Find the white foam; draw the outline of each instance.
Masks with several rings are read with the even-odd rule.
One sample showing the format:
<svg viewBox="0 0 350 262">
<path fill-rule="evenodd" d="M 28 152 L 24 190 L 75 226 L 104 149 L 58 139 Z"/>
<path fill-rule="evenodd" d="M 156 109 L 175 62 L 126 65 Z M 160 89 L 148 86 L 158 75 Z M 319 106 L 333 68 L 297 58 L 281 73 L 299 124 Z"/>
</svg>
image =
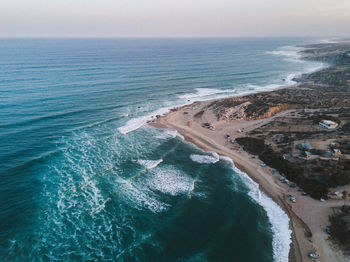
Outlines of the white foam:
<svg viewBox="0 0 350 262">
<path fill-rule="evenodd" d="M 290 85 L 295 84 L 295 81 L 293 79 L 299 74 L 297 73 L 293 73 L 289 74 L 286 78 L 286 85 Z"/>
<path fill-rule="evenodd" d="M 229 164 L 233 165 L 234 164 L 232 159 L 231 158 L 226 156 L 221 156 L 220 154 L 219 159 Z"/>
<path fill-rule="evenodd" d="M 190 155 L 191 160 L 198 163 L 205 163 L 209 164 L 211 163 L 215 163 L 219 161 L 219 155 L 217 153 L 213 152 L 210 153 L 212 154 L 211 156 L 207 155 L 203 155 L 193 154 Z"/>
<path fill-rule="evenodd" d="M 304 47 L 286 46 L 282 47 L 277 50 L 273 51 L 267 51 L 266 53 L 284 57 L 286 61 L 306 64 L 304 65 L 309 66 L 303 70 L 299 72 L 295 72 L 288 75 L 284 84 L 283 85 L 290 85 L 296 83 L 292 79 L 302 74 L 315 72 L 324 68 L 328 65 L 327 64 L 320 62 L 303 60 L 300 52 L 303 50 L 308 49 Z"/>
<path fill-rule="evenodd" d="M 327 64 L 319 62 L 320 63 L 314 62 L 316 63 L 312 63 L 315 65 L 309 67 L 304 73 L 310 73 L 323 69 L 327 67 Z"/>
<path fill-rule="evenodd" d="M 165 108 L 161 108 L 147 115 L 139 117 L 133 118 L 127 121 L 125 125 L 118 128 L 118 131 L 123 134 L 126 134 L 133 131 L 138 129 L 144 125 L 148 121 L 155 117 L 157 116 L 155 115 L 163 115 L 169 112 L 169 110 L 173 107 L 163 107 Z"/>
<path fill-rule="evenodd" d="M 257 92 L 266 91 L 274 90 L 275 89 L 282 86 L 281 84 L 271 84 L 263 86 L 256 85 L 250 84 L 248 84 L 248 88 L 256 90 Z"/>
<path fill-rule="evenodd" d="M 179 133 L 175 130 L 173 129 L 162 129 L 163 132 L 160 134 L 156 136 L 156 138 L 161 139 L 165 139 L 178 137 L 182 139 L 183 141 L 184 139 L 184 137 Z"/>
<path fill-rule="evenodd" d="M 232 159 L 226 156 L 219 155 L 215 153 L 215 157 L 207 156 L 214 162 L 214 158 L 225 162 L 232 166 L 233 170 L 240 176 L 249 189 L 249 196 L 261 206 L 264 208 L 271 224 L 273 235 L 273 254 L 275 262 L 288 262 L 290 246 L 291 242 L 291 234 L 292 232 L 289 228 L 289 218 L 282 208 L 269 197 L 264 193 L 259 190 L 259 185 L 252 180 L 248 175 L 237 168 L 234 163 Z M 203 158 L 198 158 L 199 161 L 203 160 Z M 202 163 L 206 163 L 210 162 L 203 161 Z M 202 155 L 197 155 L 203 157 Z"/>
<path fill-rule="evenodd" d="M 157 199 L 155 195 L 144 187 L 144 185 L 135 184 L 128 180 L 124 180 L 121 184 L 119 188 L 122 197 L 126 199 L 128 203 L 133 203 L 137 209 L 145 209 L 145 208 L 153 212 L 153 213 L 157 213 L 165 211 L 169 208 L 169 205 L 158 200 Z"/>
<path fill-rule="evenodd" d="M 145 167 L 147 169 L 152 169 L 156 167 L 162 162 L 163 162 L 163 159 L 155 160 L 140 160 L 142 159 L 138 160 L 138 163 Z"/>
<path fill-rule="evenodd" d="M 159 168 L 154 171 L 154 175 L 148 182 L 148 184 L 151 189 L 160 191 L 160 192 L 174 196 L 187 193 L 187 192 L 191 191 L 194 185 L 194 180 L 182 172 L 170 166 L 167 166 L 163 168 Z"/>
<path fill-rule="evenodd" d="M 220 93 L 224 93 L 228 91 L 218 89 L 204 88 L 195 88 L 196 92 L 195 93 L 191 93 L 178 96 L 180 97 L 178 98 L 187 99 L 191 99 L 195 98 L 204 97 Z"/>
<path fill-rule="evenodd" d="M 282 47 L 277 50 L 273 51 L 268 51 L 265 53 L 272 54 L 278 56 L 285 57 L 285 60 L 291 62 L 299 63 L 310 64 L 310 67 L 303 70 L 303 72 L 294 73 L 290 75 L 289 80 L 291 81 L 292 78 L 303 73 L 310 73 L 321 69 L 325 67 L 325 64 L 320 62 L 314 62 L 307 61 L 302 59 L 302 56 L 300 52 L 307 49 L 306 47 L 284 46 L 286 47 Z"/>
<path fill-rule="evenodd" d="M 252 180 L 248 175 L 237 168 L 232 161 L 232 167 L 236 173 L 238 173 L 250 190 L 249 195 L 251 198 L 255 200 L 258 204 L 264 208 L 266 212 L 272 227 L 273 237 L 273 254 L 275 262 L 288 262 L 290 246 L 291 242 L 291 234 L 292 232 L 289 228 L 289 219 L 286 213 L 282 210 L 280 206 L 264 193 L 259 190 L 259 185 Z M 224 157 L 219 157 L 228 161 L 228 158 Z"/>
<path fill-rule="evenodd" d="M 180 99 L 186 99 L 188 103 L 189 102 L 198 101 L 204 101 L 209 99 L 225 97 L 231 94 L 235 94 L 237 90 L 228 89 L 224 89 L 204 88 L 195 88 L 196 92 L 194 93 L 190 93 L 182 95 L 179 96 Z"/>
<path fill-rule="evenodd" d="M 340 42 L 335 40 L 329 39 L 324 39 L 320 41 L 321 43 L 330 44 L 338 43 Z"/>
<path fill-rule="evenodd" d="M 284 82 L 276 83 L 265 85 L 260 85 L 248 84 L 247 88 L 254 91 L 248 91 L 238 93 L 239 96 L 243 95 L 247 95 L 253 93 L 268 91 L 274 90 L 281 87 L 288 86 L 292 85 L 296 83 L 293 79 L 298 76 L 307 73 L 311 73 L 322 69 L 326 67 L 326 64 L 319 62 L 312 62 L 303 60 L 301 54 L 300 56 L 300 52 L 306 48 L 289 46 L 286 46 L 274 51 L 267 51 L 266 53 L 278 56 L 285 57 L 286 61 L 299 63 L 303 63 L 308 67 L 298 72 L 294 72 L 289 74 L 284 78 Z"/>
<path fill-rule="evenodd" d="M 284 57 L 286 61 L 300 63 L 304 61 L 302 59 L 301 61 L 301 56 L 299 52 L 305 49 L 305 48 L 293 46 L 285 46 L 273 51 L 268 51 L 265 53 L 272 54 L 278 56 Z"/>
<path fill-rule="evenodd" d="M 292 85 L 296 83 L 293 79 L 294 78 L 298 75 L 302 74 L 300 73 L 290 73 L 292 74 L 288 74 L 286 78 L 284 78 L 284 83 L 263 85 L 262 86 L 258 85 L 248 84 L 248 88 L 256 90 L 254 91 L 256 92 L 269 91 L 274 90 L 281 87 L 288 86 Z M 312 71 L 315 69 L 316 71 L 317 69 L 315 68 L 313 68 Z M 238 94 L 241 95 L 242 95 L 242 93 Z"/>
<path fill-rule="evenodd" d="M 194 180 L 181 171 L 176 169 L 172 166 L 167 165 L 167 166 L 155 168 L 150 171 L 147 176 L 143 176 L 136 180 L 134 179 L 123 179 L 119 177 L 116 178 L 119 184 L 118 188 L 120 193 L 120 196 L 127 200 L 128 203 L 133 205 L 136 209 L 147 209 L 155 213 L 164 212 L 170 208 L 170 204 L 160 201 L 158 196 L 157 191 L 174 196 L 187 193 L 193 189 L 194 185 Z"/>
</svg>

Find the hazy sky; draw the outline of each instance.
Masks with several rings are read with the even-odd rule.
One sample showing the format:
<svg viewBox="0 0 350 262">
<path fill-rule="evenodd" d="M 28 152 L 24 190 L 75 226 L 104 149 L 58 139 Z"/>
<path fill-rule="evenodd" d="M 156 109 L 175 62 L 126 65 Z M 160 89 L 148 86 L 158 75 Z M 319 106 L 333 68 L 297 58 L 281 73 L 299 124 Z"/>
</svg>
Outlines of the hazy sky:
<svg viewBox="0 0 350 262">
<path fill-rule="evenodd" d="M 181 36 L 185 37 L 214 36 L 331 36 L 350 36 L 350 0 L 0 0 L 0 37 L 120 37 L 156 37 Z"/>
</svg>

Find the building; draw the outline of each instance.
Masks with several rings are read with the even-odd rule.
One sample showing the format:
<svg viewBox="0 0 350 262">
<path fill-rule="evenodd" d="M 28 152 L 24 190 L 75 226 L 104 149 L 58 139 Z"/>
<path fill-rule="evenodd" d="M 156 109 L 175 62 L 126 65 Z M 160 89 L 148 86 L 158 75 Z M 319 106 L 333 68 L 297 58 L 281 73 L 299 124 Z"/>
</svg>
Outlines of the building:
<svg viewBox="0 0 350 262">
<path fill-rule="evenodd" d="M 324 155 L 327 151 L 328 150 L 316 149 L 311 149 L 310 152 L 315 155 Z"/>
<path fill-rule="evenodd" d="M 333 153 L 331 151 L 327 151 L 321 156 L 329 158 L 333 157 Z"/>
<path fill-rule="evenodd" d="M 301 151 L 301 156 L 305 158 L 307 158 L 307 159 L 312 157 L 312 154 L 308 151 Z"/>
<path fill-rule="evenodd" d="M 323 120 L 319 122 L 319 126 L 329 129 L 334 129 L 339 125 L 335 122 L 330 120 Z"/>
<path fill-rule="evenodd" d="M 298 144 L 296 146 L 297 149 L 308 151 L 312 150 L 312 146 L 311 146 L 310 142 L 306 141 L 306 142 Z"/>
<path fill-rule="evenodd" d="M 342 151 L 341 153 L 340 149 L 333 149 L 333 155 L 336 157 L 341 157 L 342 155 Z"/>
</svg>

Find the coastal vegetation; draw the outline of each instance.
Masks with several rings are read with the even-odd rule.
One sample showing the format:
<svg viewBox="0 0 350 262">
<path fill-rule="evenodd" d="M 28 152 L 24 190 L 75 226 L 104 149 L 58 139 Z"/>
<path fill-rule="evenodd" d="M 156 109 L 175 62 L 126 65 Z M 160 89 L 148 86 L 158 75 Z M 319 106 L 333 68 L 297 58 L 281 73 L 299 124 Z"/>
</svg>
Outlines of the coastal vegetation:
<svg viewBox="0 0 350 262">
<path fill-rule="evenodd" d="M 343 246 L 346 250 L 350 251 L 350 222 L 349 224 L 350 218 L 350 211 L 348 206 L 342 210 L 340 214 L 333 215 L 329 217 L 330 223 L 331 223 L 330 230 L 331 238 L 337 243 Z"/>
<path fill-rule="evenodd" d="M 328 190 L 328 185 L 314 179 L 305 176 L 305 169 L 301 166 L 291 162 L 283 158 L 283 155 L 274 151 L 269 145 L 266 145 L 262 139 L 260 139 L 249 137 L 236 138 L 236 141 L 248 152 L 255 155 L 258 155 L 260 160 L 261 160 L 269 166 L 276 169 L 281 174 L 291 181 L 298 184 L 302 189 L 312 197 L 316 199 L 327 198 Z"/>
</svg>

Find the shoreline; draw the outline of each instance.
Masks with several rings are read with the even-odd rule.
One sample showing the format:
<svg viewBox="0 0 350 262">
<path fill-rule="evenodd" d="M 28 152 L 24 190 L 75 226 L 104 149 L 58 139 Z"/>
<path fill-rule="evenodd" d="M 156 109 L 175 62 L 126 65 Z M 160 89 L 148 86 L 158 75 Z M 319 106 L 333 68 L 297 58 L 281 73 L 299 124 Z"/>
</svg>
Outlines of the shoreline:
<svg viewBox="0 0 350 262">
<path fill-rule="evenodd" d="M 184 137 L 185 141 L 192 143 L 205 151 L 213 151 L 222 156 L 229 157 L 233 162 L 235 167 L 246 174 L 251 179 L 258 184 L 260 190 L 265 194 L 284 211 L 289 218 L 290 229 L 292 230 L 288 261 L 305 261 L 309 260 L 308 255 L 311 252 L 316 252 L 321 255 L 319 261 L 331 261 L 329 259 L 342 259 L 342 261 L 350 261 L 350 259 L 343 256 L 342 252 L 333 248 L 331 243 L 325 239 L 320 228 L 325 227 L 329 213 L 329 206 L 324 207 L 319 205 L 319 201 L 309 198 L 292 206 L 286 197 L 287 193 L 296 193 L 296 191 L 281 183 L 276 175 L 272 173 L 270 167 L 261 167 L 262 162 L 245 151 L 238 151 L 232 148 L 227 148 L 230 146 L 224 138 L 227 131 L 235 133 L 245 129 L 245 135 L 250 131 L 269 123 L 275 118 L 282 117 L 287 114 L 294 108 L 281 110 L 271 116 L 251 120 L 222 120 L 214 119 L 213 112 L 207 113 L 202 122 L 198 120 L 196 115 L 203 112 L 210 111 L 213 103 L 219 103 L 225 100 L 245 98 L 251 96 L 257 96 L 261 95 L 265 96 L 272 95 L 280 90 L 284 90 L 288 91 L 299 88 L 303 79 L 304 75 L 308 76 L 328 68 L 323 61 L 323 65 L 318 70 L 306 73 L 300 76 L 302 80 L 298 80 L 292 85 L 281 86 L 268 91 L 260 91 L 224 98 L 218 98 L 202 101 L 198 101 L 172 109 L 163 116 L 159 116 L 155 119 L 147 123 L 155 128 L 167 128 L 174 129 Z M 315 211 L 324 214 L 314 224 L 321 224 L 316 226 L 311 222 Z M 214 123 L 215 131 L 209 130 L 201 125 L 205 121 Z M 300 59 L 307 59 L 304 54 Z M 339 203 L 332 203 L 328 205 L 334 204 L 339 205 Z M 318 206 L 315 210 L 311 207 Z"/>
<path fill-rule="evenodd" d="M 241 155 L 237 155 L 236 152 L 230 152 L 224 149 L 219 145 L 211 141 L 197 135 L 181 127 L 168 122 L 166 117 L 160 119 L 160 122 L 154 123 L 148 123 L 155 128 L 170 128 L 175 130 L 184 137 L 184 141 L 191 143 L 205 152 L 210 151 L 216 152 L 221 156 L 229 157 L 233 162 L 234 166 L 241 172 L 246 175 L 254 182 L 258 185 L 258 189 L 280 207 L 289 218 L 289 223 L 292 230 L 291 236 L 291 246 L 289 252 L 289 261 L 304 261 L 302 258 L 302 253 L 300 250 L 300 245 L 296 236 L 296 230 L 292 220 L 301 220 L 290 209 L 289 204 L 283 199 L 286 195 L 280 195 L 276 190 L 276 184 L 271 187 L 266 177 L 261 177 L 256 171 L 259 166 L 258 166 L 248 158 Z M 249 161 L 252 165 L 247 165 Z M 301 231 L 305 230 L 303 227 Z M 168 113 L 167 116 L 172 113 Z M 303 232 L 298 232 L 299 234 Z"/>
</svg>

